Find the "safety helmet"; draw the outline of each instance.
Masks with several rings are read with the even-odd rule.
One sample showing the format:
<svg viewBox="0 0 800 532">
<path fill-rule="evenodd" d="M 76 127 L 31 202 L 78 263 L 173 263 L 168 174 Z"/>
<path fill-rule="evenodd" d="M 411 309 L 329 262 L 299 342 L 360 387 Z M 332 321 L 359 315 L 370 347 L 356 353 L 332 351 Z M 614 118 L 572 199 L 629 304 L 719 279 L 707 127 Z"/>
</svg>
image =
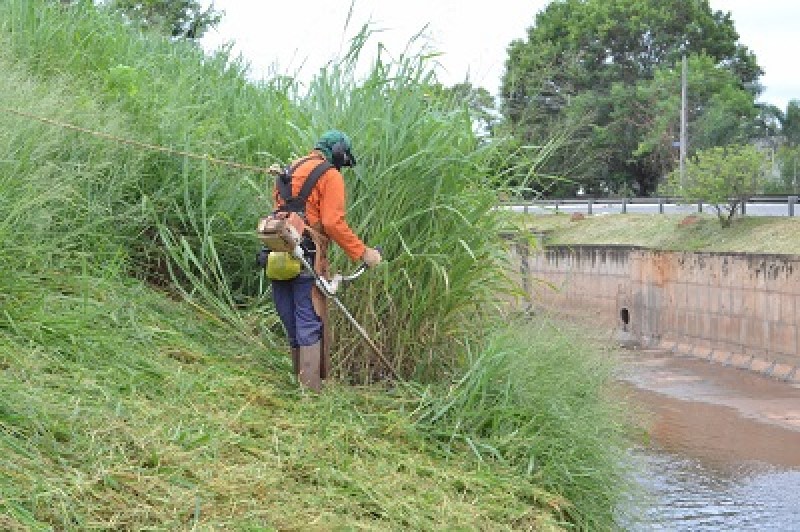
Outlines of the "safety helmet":
<svg viewBox="0 0 800 532">
<path fill-rule="evenodd" d="M 324 154 L 327 161 L 334 165 L 339 170 L 343 167 L 350 167 L 356 165 L 356 159 L 351 152 L 352 146 L 350 139 L 346 134 L 338 130 L 329 130 L 322 135 L 314 147 Z"/>
</svg>

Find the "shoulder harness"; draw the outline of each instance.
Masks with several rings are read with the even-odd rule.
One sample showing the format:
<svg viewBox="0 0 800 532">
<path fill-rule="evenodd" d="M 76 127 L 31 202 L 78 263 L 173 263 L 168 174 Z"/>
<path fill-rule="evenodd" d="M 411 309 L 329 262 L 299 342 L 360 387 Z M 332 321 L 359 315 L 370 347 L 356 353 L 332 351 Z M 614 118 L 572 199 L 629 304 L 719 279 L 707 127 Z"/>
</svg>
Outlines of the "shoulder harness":
<svg viewBox="0 0 800 532">
<path fill-rule="evenodd" d="M 280 211 L 297 213 L 304 217 L 306 203 L 314 187 L 323 174 L 328 170 L 334 166 L 326 161 L 320 162 L 311 172 L 303 184 L 299 192 L 296 196 L 292 196 L 291 189 L 291 178 L 296 168 L 311 158 L 307 157 L 302 159 L 290 167 L 286 167 L 282 173 L 277 176 L 276 180 L 276 184 L 280 197 L 284 200 L 284 204 L 276 210 Z"/>
</svg>

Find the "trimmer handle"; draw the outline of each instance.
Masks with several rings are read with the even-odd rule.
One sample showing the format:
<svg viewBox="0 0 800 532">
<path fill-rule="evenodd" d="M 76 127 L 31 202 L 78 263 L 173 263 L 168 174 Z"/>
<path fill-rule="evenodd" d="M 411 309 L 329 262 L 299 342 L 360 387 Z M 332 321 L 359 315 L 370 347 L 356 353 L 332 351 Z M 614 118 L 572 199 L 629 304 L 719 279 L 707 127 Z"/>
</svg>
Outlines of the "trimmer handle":
<svg viewBox="0 0 800 532">
<path fill-rule="evenodd" d="M 352 281 L 359 277 L 366 271 L 368 267 L 366 263 L 362 262 L 355 271 L 348 275 L 342 275 L 338 274 L 334 276 L 334 283 L 335 289 L 338 289 L 339 284 L 342 282 L 347 282 Z M 375 246 L 375 248 L 378 252 L 382 254 L 382 246 Z"/>
</svg>

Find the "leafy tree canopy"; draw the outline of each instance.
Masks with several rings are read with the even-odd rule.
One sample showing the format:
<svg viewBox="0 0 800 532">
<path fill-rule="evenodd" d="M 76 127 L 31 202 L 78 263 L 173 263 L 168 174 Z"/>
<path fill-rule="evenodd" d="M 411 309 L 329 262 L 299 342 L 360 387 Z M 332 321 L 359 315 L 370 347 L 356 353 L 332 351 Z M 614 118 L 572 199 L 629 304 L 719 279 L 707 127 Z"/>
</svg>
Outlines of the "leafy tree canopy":
<svg viewBox="0 0 800 532">
<path fill-rule="evenodd" d="M 573 150 L 553 157 L 553 165 L 569 162 L 579 183 L 588 192 L 612 192 L 633 187 L 641 196 L 654 192 L 658 181 L 674 164 L 675 150 L 670 150 L 676 131 L 680 101 L 680 57 L 686 53 L 691 59 L 690 97 L 692 126 L 700 137 L 698 147 L 737 140 L 757 113 L 753 103 L 759 91 L 758 79 L 762 72 L 752 52 L 740 43 L 729 13 L 711 10 L 707 0 L 555 0 L 539 13 L 525 40 L 511 42 L 502 88 L 503 113 L 517 136 L 534 143 L 582 121 L 590 123 L 577 133 Z"/>
<path fill-rule="evenodd" d="M 493 131 L 498 119 L 495 107 L 494 97 L 485 88 L 476 86 L 467 80 L 449 87 L 436 83 L 432 84 L 429 96 L 447 101 L 455 105 L 462 105 L 466 106 L 479 131 L 487 134 Z"/>
<path fill-rule="evenodd" d="M 122 12 L 134 23 L 176 38 L 199 39 L 210 29 L 216 26 L 222 18 L 222 13 L 214 10 L 213 3 L 205 9 L 198 0 L 110 0 L 109 6 Z"/>
<path fill-rule="evenodd" d="M 780 140 L 774 144 L 779 144 L 776 153 L 782 181 L 779 185 L 781 188 L 780 193 L 787 193 L 796 194 L 800 193 L 800 100 L 790 100 L 785 113 L 775 107 L 771 108 L 771 115 L 773 126 L 770 132 Z M 774 127 L 774 121 L 779 122 L 779 127 Z M 764 135 L 771 140 L 776 137 Z"/>
<path fill-rule="evenodd" d="M 788 193 L 796 195 L 800 194 L 800 146 L 795 146 L 783 145 L 777 151 L 777 157 L 780 169 L 781 181 L 778 185 L 780 189 L 779 193 Z"/>
<path fill-rule="evenodd" d="M 788 145 L 793 147 L 800 146 L 800 100 L 791 100 L 787 107 L 786 113 L 780 117 L 781 127 L 782 132 Z"/>
<path fill-rule="evenodd" d="M 66 7 L 78 5 L 90 5 L 103 6 L 122 13 L 129 22 L 142 28 L 154 31 L 174 38 L 199 39 L 210 29 L 216 26 L 220 21 L 224 13 L 216 11 L 212 2 L 208 7 L 204 8 L 199 0 L 54 0 Z"/>
</svg>

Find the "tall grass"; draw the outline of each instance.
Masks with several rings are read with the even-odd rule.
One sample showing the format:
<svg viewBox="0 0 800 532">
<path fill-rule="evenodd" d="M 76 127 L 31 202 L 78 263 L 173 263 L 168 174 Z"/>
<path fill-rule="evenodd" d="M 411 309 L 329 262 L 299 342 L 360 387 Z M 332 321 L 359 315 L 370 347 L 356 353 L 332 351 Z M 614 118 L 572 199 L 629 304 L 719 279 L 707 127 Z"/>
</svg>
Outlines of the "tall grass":
<svg viewBox="0 0 800 532">
<path fill-rule="evenodd" d="M 623 463 L 628 427 L 622 404 L 609 401 L 614 365 L 611 360 L 599 357 L 596 349 L 574 340 L 575 331 L 564 329 L 545 319 L 513 323 L 512 328 L 496 331 L 487 346 L 471 351 L 469 369 L 453 383 L 421 400 L 413 417 L 417 425 L 436 438 L 446 450 L 472 453 L 480 462 L 499 463 L 534 481 L 548 492 L 560 496 L 549 503 L 564 522 L 583 530 L 609 530 L 614 528 L 622 495 L 629 490 Z"/>
<path fill-rule="evenodd" d="M 54 2 L 11 0 L 0 5 L 3 35 L 8 41 L 8 53 L 27 66 L 31 72 L 55 85 L 65 82 L 81 96 L 74 99 L 93 103 L 109 110 L 98 117 L 77 103 L 71 122 L 122 137 L 242 162 L 266 165 L 296 150 L 295 135 L 286 122 L 304 122 L 289 96 L 291 86 L 280 80 L 258 86 L 248 82 L 243 74 L 245 66 L 223 51 L 207 58 L 197 46 L 152 36 L 142 36 L 125 28 L 115 16 L 82 3 L 67 8 Z M 261 209 L 252 184 L 255 179 L 259 193 L 264 190 L 260 175 L 232 171 L 158 153 L 135 154 L 143 160 L 135 167 L 126 167 L 125 158 L 96 157 L 116 181 L 114 189 L 131 191 L 124 203 L 139 206 L 145 215 L 118 223 L 115 232 L 135 242 L 127 249 L 136 269 L 144 276 L 152 276 L 163 283 L 166 271 L 164 247 L 159 228 L 166 228 L 198 251 L 208 244 L 198 240 L 197 228 L 210 223 L 201 216 L 211 218 L 218 255 L 229 279 L 229 290 L 239 295 L 252 295 L 259 284 L 252 265 L 256 244 L 251 229 Z M 46 131 L 75 145 L 97 147 L 106 140 L 78 139 L 73 132 Z M 17 104 L 22 111 L 37 111 L 49 118 L 67 117 L 44 110 L 33 102 Z M 121 153 L 131 149 L 109 145 L 105 149 Z M 113 126 L 124 119 L 125 127 Z"/>
<path fill-rule="evenodd" d="M 145 214 L 136 191 L 145 160 L 142 155 L 99 140 L 80 138 L 69 132 L 3 113 L 0 117 L 0 222 L 0 270 L 14 271 L 20 269 L 37 271 L 63 268 L 80 269 L 90 263 L 126 273 L 131 264 L 126 249 L 135 244 L 135 236 L 127 228 L 142 224 Z M 85 125 L 103 123 L 109 131 L 123 131 L 126 127 L 125 119 L 112 108 L 103 109 L 84 94 L 76 94 L 64 86 L 63 79 L 54 79 L 46 83 L 33 83 L 1 52 L 0 63 L 4 74 L 0 79 L 0 99 L 5 107 L 31 111 L 41 115 Z"/>
<path fill-rule="evenodd" d="M 499 292 L 504 289 L 503 246 L 497 235 L 501 225 L 493 209 L 497 192 L 486 185 L 485 161 L 492 147 L 478 145 L 468 112 L 452 102 L 431 100 L 435 76 L 423 55 L 410 53 L 391 60 L 379 55 L 363 80 L 357 80 L 354 73 L 363 48 L 369 40 L 369 29 L 364 27 L 343 60 L 330 66 L 313 80 L 302 102 L 314 120 L 315 131 L 333 125 L 351 131 L 361 163 L 346 174 L 352 203 L 348 214 L 356 230 L 372 245 L 382 245 L 389 265 L 349 289 L 344 298 L 358 320 L 373 332 L 395 366 L 404 374 L 439 375 L 460 366 L 464 342 L 479 340 L 483 326 L 495 319 L 494 306 Z M 339 363 L 349 374 L 368 373 L 369 355 L 348 323 L 336 323 Z"/>
<path fill-rule="evenodd" d="M 5 7 L 5 34 L 12 40 L 11 50 L 40 76 L 68 76 L 89 95 L 129 116 L 127 135 L 177 148 L 264 165 L 307 151 L 322 131 L 335 126 L 351 134 L 361 164 L 346 175 L 351 203 L 348 216 L 357 233 L 373 245 L 382 245 L 388 264 L 350 288 L 343 298 L 357 319 L 370 331 L 402 374 L 431 378 L 460 367 L 463 342 L 480 338 L 482 325 L 494 318 L 493 303 L 504 284 L 497 216 L 492 210 L 497 194 L 488 185 L 485 162 L 492 148 L 478 145 L 468 111 L 455 103 L 432 98 L 435 75 L 424 54 L 408 53 L 392 59 L 383 53 L 361 79 L 355 73 L 364 46 L 371 41 L 368 27 L 356 35 L 347 54 L 321 71 L 305 90 L 280 78 L 255 85 L 245 81 L 244 66 L 221 51 L 207 59 L 196 46 L 132 34 L 105 12 L 75 7 L 66 9 L 54 4 L 11 0 Z M 169 266 L 184 293 L 235 323 L 229 308 L 254 301 L 261 302 L 261 280 L 252 263 L 257 244 L 252 232 L 256 217 L 268 209 L 267 182 L 262 175 L 250 175 L 148 153 L 131 173 L 137 187 L 129 202 L 145 207 L 146 215 L 118 225 L 116 231 L 132 239 L 155 241 L 153 247 L 130 246 L 134 268 L 151 277 L 163 278 Z M 356 333 L 334 311 L 337 368 L 347 375 L 369 379 L 374 362 Z M 118 175 L 114 161 L 108 158 L 109 172 Z M 336 265 L 346 268 L 339 255 Z"/>
</svg>

